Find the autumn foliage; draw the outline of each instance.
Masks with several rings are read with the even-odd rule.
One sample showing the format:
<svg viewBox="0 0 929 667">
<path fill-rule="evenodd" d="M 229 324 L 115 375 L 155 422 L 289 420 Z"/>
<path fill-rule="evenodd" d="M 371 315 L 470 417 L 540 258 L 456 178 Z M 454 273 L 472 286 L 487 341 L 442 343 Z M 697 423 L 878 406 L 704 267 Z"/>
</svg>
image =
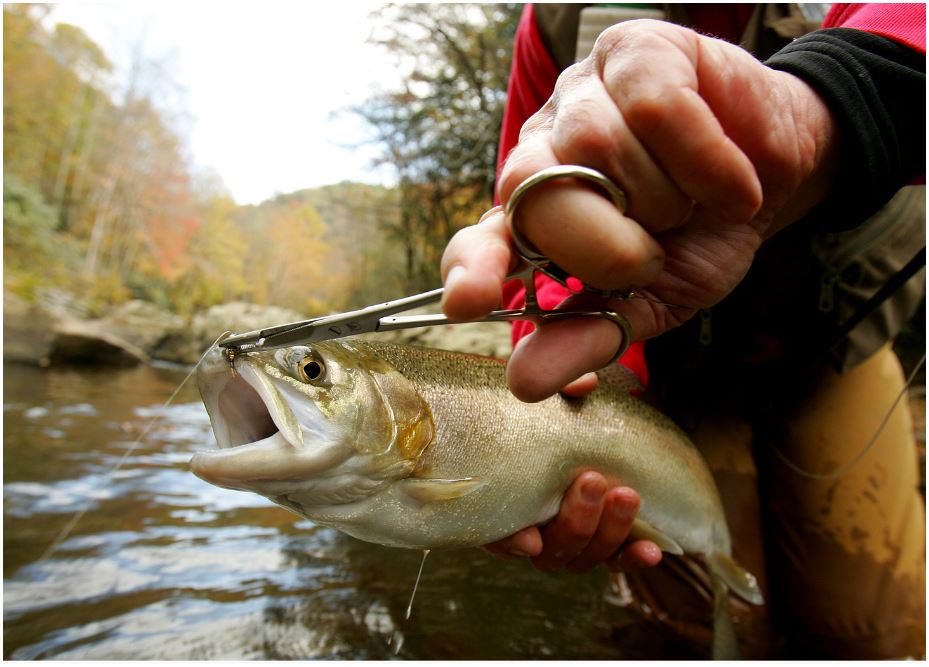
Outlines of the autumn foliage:
<svg viewBox="0 0 929 667">
<path fill-rule="evenodd" d="M 375 39 L 409 66 L 406 89 L 373 95 L 369 104 L 355 111 L 367 119 L 384 151 L 382 161 L 395 166 L 399 183 L 391 188 L 345 183 L 280 195 L 255 206 L 237 206 L 215 175 L 194 172 L 177 120 L 184 112 L 170 106 L 172 80 L 141 56 L 120 76 L 98 46 L 77 27 L 54 23 L 53 5 L 4 4 L 4 288 L 32 300 L 54 290 L 67 292 L 95 313 L 131 298 L 146 299 L 184 315 L 231 299 L 279 305 L 312 315 L 356 306 L 438 286 L 438 261 L 447 239 L 461 226 L 475 222 L 491 200 L 496 135 L 508 66 L 501 54 L 515 27 L 515 6 L 387 6 L 371 17 L 378 29 Z M 425 35 L 432 46 L 427 58 L 414 57 L 402 37 L 411 29 Z"/>
</svg>

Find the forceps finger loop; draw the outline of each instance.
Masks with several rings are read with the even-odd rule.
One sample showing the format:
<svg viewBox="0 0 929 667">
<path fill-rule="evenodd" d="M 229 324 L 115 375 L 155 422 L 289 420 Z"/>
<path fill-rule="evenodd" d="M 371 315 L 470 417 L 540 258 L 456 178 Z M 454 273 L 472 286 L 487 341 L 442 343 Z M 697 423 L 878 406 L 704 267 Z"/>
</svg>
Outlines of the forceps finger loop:
<svg viewBox="0 0 929 667">
<path fill-rule="evenodd" d="M 576 178 L 594 183 L 604 190 L 614 204 L 621 213 L 625 212 L 627 205 L 627 199 L 624 191 L 603 174 L 596 170 L 578 165 L 558 165 L 541 170 L 520 183 L 511 195 L 505 209 L 505 221 L 510 230 L 514 246 L 521 257 L 535 268 L 563 284 L 565 277 L 560 269 L 553 276 L 549 271 L 553 268 L 558 268 L 551 264 L 546 256 L 541 253 L 523 235 L 516 222 L 515 214 L 519 204 L 529 191 L 546 182 L 561 178 Z"/>
<path fill-rule="evenodd" d="M 587 167 L 576 165 L 558 165 L 541 170 L 520 183 L 511 195 L 505 209 L 505 218 L 516 251 L 529 266 L 528 270 L 516 275 L 524 282 L 526 294 L 526 311 L 544 322 L 579 317 L 596 317 L 612 321 L 620 330 L 622 339 L 618 350 L 607 365 L 612 364 L 627 351 L 632 341 L 631 326 L 626 318 L 613 311 L 551 311 L 540 308 L 537 302 L 534 279 L 535 272 L 542 273 L 573 292 L 567 281 L 570 276 L 527 240 L 519 228 L 515 214 L 520 203 L 530 190 L 549 181 L 562 178 L 575 178 L 591 182 L 603 190 L 621 213 L 626 212 L 627 200 L 624 191 L 602 173 Z M 629 300 L 633 295 L 632 290 L 600 290 L 584 285 L 584 290 L 605 299 Z"/>
<path fill-rule="evenodd" d="M 550 311 L 546 310 L 535 313 L 538 318 L 544 322 L 550 322 L 581 317 L 594 317 L 608 320 L 617 326 L 620 330 L 621 340 L 617 350 L 611 359 L 605 364 L 604 368 L 611 365 L 624 355 L 629 348 L 633 339 L 631 326 L 627 318 L 613 311 L 591 311 L 587 312 L 575 311 Z"/>
</svg>

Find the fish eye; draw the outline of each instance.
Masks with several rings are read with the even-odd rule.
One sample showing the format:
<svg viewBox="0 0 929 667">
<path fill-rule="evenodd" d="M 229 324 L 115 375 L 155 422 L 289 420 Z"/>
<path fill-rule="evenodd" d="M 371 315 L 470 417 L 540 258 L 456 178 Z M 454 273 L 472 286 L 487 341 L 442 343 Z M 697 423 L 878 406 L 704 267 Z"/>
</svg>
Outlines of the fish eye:
<svg viewBox="0 0 929 667">
<path fill-rule="evenodd" d="M 300 379 L 307 383 L 314 384 L 322 382 L 325 378 L 325 374 L 326 370 L 325 365 L 322 360 L 312 356 L 307 356 L 297 364 Z"/>
</svg>

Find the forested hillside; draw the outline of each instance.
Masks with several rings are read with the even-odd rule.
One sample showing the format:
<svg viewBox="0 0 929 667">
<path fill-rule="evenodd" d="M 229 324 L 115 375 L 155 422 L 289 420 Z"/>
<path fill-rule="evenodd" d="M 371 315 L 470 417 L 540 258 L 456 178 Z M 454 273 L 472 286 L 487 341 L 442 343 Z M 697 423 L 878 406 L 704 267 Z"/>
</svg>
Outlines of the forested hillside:
<svg viewBox="0 0 929 667">
<path fill-rule="evenodd" d="M 510 44 L 519 12 L 516 5 L 389 5 L 372 15 L 372 36 L 407 78 L 401 90 L 372 93 L 369 102 L 352 111 L 366 118 L 382 151 L 381 162 L 394 166 L 398 176 L 395 188 L 345 183 L 279 195 L 256 206 L 237 206 L 215 175 L 195 172 L 180 129 L 185 111 L 167 104 L 173 81 L 141 56 L 121 77 L 97 44 L 77 27 L 53 22 L 53 6 L 6 4 L 4 8 L 4 288 L 30 300 L 56 290 L 80 300 L 92 314 L 133 298 L 147 300 L 184 315 L 231 299 L 284 306 L 310 314 L 357 306 L 438 285 L 438 261 L 446 241 L 460 227 L 475 222 L 491 202 L 496 141 L 505 94 Z"/>
</svg>

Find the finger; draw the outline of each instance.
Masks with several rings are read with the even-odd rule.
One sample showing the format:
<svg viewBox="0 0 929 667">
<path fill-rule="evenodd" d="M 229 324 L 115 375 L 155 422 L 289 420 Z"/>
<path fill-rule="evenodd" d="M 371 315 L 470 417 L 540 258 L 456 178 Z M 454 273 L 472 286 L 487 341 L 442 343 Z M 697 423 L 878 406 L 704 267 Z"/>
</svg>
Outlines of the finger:
<svg viewBox="0 0 929 667">
<path fill-rule="evenodd" d="M 639 496 L 633 489 L 626 487 L 614 487 L 608 491 L 604 498 L 604 506 L 602 516 L 596 532 L 583 552 L 566 566 L 568 570 L 574 572 L 586 572 L 602 562 L 606 561 L 617 552 L 628 537 L 640 504 Z"/>
<path fill-rule="evenodd" d="M 570 398 L 580 398 L 589 394 L 597 388 L 599 381 L 596 372 L 590 372 L 582 375 L 575 380 L 570 382 L 561 389 L 561 394 Z"/>
<path fill-rule="evenodd" d="M 605 478 L 596 472 L 588 471 L 579 476 L 569 488 L 564 497 L 559 513 L 554 520 L 541 530 L 543 549 L 541 554 L 532 559 L 533 564 L 537 569 L 545 571 L 555 571 L 576 557 L 586 546 L 596 531 L 600 520 L 604 495 L 607 485 Z"/>
<path fill-rule="evenodd" d="M 532 557 L 539 555 L 543 549 L 542 537 L 538 529 L 533 526 L 521 530 L 514 534 L 496 542 L 485 545 L 484 549 L 489 553 L 500 558 Z"/>
<path fill-rule="evenodd" d="M 608 320 L 596 318 L 575 318 L 547 323 L 520 340 L 507 363 L 506 377 L 509 388 L 516 397 L 526 402 L 540 401 L 556 393 L 586 373 L 603 368 L 615 355 L 620 346 L 622 335 L 617 326 Z"/>
<path fill-rule="evenodd" d="M 639 540 L 629 544 L 623 549 L 618 558 L 607 561 L 606 565 L 611 572 L 627 572 L 657 565 L 662 559 L 661 549 L 653 542 L 645 540 Z"/>
<path fill-rule="evenodd" d="M 700 83 L 697 76 L 701 38 L 696 33 L 674 26 L 655 24 L 645 31 L 639 26 L 619 25 L 605 32 L 598 42 L 595 57 L 600 66 L 607 91 L 619 108 L 626 122 L 648 151 L 684 193 L 699 204 L 712 210 L 718 219 L 730 222 L 745 222 L 751 219 L 763 203 L 761 185 L 751 161 L 728 136 L 712 110 L 700 95 Z"/>
<path fill-rule="evenodd" d="M 524 196 L 513 216 L 513 222 L 533 246 L 572 275 L 597 288 L 612 290 L 647 284 L 662 269 L 663 249 L 641 226 L 621 213 L 603 193 L 582 181 L 564 178 L 542 184 Z M 560 163 L 552 148 L 549 128 L 543 127 L 525 135 L 508 157 L 500 176 L 499 190 L 501 201 L 508 202 L 513 191 L 520 183 L 544 169 Z"/>
<path fill-rule="evenodd" d="M 559 266 L 588 285 L 605 290 L 624 289 L 648 284 L 662 270 L 663 250 L 656 240 L 639 224 L 621 213 L 611 200 L 585 183 L 570 179 L 560 179 L 547 182 L 534 188 L 521 199 L 518 208 L 512 215 L 512 222 L 537 249 Z"/>
<path fill-rule="evenodd" d="M 652 233 L 663 231 L 677 226 L 686 221 L 692 209 L 692 200 L 682 192 L 653 159 L 628 127 L 616 104 L 608 94 L 598 73 L 591 63 L 588 76 L 573 81 L 571 86 L 564 85 L 559 98 L 551 133 L 552 150 L 559 161 L 565 164 L 578 164 L 598 169 L 624 190 L 627 196 L 627 215 Z"/>
<path fill-rule="evenodd" d="M 444 288 L 442 303 L 443 310 L 448 317 L 457 320 L 471 320 L 480 318 L 500 305 L 502 286 L 508 273 L 513 257 L 509 244 L 509 237 L 502 210 L 498 207 L 488 212 L 478 224 L 461 230 L 449 242 L 443 255 L 441 266 Z"/>
</svg>

